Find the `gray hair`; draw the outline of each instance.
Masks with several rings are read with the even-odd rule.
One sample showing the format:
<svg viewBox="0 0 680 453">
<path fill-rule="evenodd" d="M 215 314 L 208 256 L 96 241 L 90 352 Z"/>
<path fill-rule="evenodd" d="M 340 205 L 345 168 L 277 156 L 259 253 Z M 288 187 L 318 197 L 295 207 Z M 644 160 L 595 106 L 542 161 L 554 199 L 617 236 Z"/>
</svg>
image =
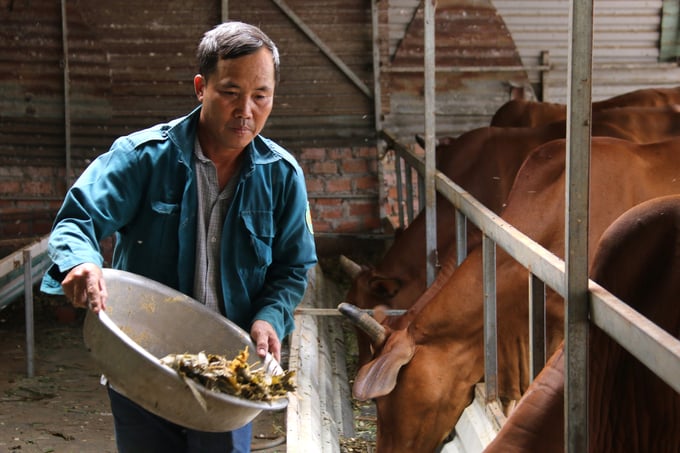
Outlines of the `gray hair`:
<svg viewBox="0 0 680 453">
<path fill-rule="evenodd" d="M 198 69 L 200 74 L 207 78 L 216 71 L 218 59 L 232 59 L 252 54 L 264 47 L 272 52 L 276 82 L 279 82 L 279 52 L 273 41 L 258 27 L 241 22 L 229 21 L 218 25 L 204 34 L 197 50 Z"/>
</svg>

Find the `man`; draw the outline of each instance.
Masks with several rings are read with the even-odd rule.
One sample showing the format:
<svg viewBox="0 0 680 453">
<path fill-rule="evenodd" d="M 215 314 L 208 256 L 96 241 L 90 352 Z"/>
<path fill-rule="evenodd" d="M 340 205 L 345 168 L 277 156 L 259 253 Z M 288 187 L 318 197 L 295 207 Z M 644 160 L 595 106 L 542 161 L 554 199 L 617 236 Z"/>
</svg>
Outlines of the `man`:
<svg viewBox="0 0 680 453">
<path fill-rule="evenodd" d="M 198 47 L 199 72 L 194 78 L 194 87 L 200 106 L 187 116 L 117 139 L 111 149 L 93 162 L 70 189 L 57 216 L 49 242 L 49 254 L 54 263 L 43 279 L 42 290 L 54 294 L 64 293 L 77 307 L 88 307 L 95 313 L 106 309 L 107 290 L 102 275 L 99 241 L 113 234 L 117 237 L 111 266 L 146 276 L 189 295 L 224 315 L 250 333 L 260 358 L 269 352 L 280 361 L 281 340 L 293 330 L 293 312 L 305 292 L 307 271 L 316 261 L 304 176 L 294 158 L 277 144 L 259 135 L 272 109 L 279 68 L 279 55 L 276 46 L 259 28 L 238 22 L 227 22 L 207 32 Z M 205 433 L 182 428 L 152 414 L 109 388 L 119 452 L 246 452 L 250 450 L 251 425 L 229 433 Z"/>
</svg>

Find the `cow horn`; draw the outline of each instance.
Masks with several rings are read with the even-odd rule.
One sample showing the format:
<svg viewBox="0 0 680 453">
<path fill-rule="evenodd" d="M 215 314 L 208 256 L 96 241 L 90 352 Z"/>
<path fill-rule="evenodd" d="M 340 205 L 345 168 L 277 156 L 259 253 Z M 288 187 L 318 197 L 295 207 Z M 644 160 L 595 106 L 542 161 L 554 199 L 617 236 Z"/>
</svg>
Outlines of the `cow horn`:
<svg viewBox="0 0 680 453">
<path fill-rule="evenodd" d="M 377 321 L 367 313 L 363 311 L 356 306 L 348 303 L 343 302 L 338 305 L 338 310 L 352 322 L 357 327 L 366 333 L 370 338 L 372 343 L 377 347 L 379 347 L 383 345 L 386 339 L 386 332 L 384 327 Z"/>
<path fill-rule="evenodd" d="M 356 277 L 361 270 L 361 266 L 344 255 L 340 255 L 340 259 L 339 257 L 341 267 L 352 279 L 356 278 Z"/>
</svg>

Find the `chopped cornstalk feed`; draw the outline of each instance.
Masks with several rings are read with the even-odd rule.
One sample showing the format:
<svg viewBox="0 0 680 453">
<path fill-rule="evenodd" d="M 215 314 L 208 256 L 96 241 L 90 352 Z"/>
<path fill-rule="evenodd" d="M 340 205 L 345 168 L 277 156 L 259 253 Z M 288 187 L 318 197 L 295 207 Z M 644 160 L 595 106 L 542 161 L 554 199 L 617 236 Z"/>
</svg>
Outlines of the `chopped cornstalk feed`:
<svg viewBox="0 0 680 453">
<path fill-rule="evenodd" d="M 267 373 L 265 367 L 259 365 L 255 367 L 247 363 L 249 355 L 247 346 L 234 359 L 230 360 L 223 356 L 215 354 L 207 354 L 202 351 L 197 354 L 169 354 L 161 359 L 162 363 L 174 369 L 185 379 L 192 379 L 210 390 L 227 394 L 251 400 L 268 401 L 286 396 L 287 392 L 294 391 L 296 387 L 294 381 L 295 371 L 286 371 L 281 374 L 275 374 Z"/>
</svg>

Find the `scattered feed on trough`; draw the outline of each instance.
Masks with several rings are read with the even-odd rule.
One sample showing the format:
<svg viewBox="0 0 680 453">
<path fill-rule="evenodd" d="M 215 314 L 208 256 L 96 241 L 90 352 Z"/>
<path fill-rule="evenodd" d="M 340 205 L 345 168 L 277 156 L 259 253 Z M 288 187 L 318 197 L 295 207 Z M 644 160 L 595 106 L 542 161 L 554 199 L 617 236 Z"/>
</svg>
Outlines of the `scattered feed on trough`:
<svg viewBox="0 0 680 453">
<path fill-rule="evenodd" d="M 355 330 L 335 308 L 344 297 L 347 286 L 346 278 L 340 270 L 336 258 L 322 261 L 309 275 L 310 283 L 304 299 L 295 315 L 296 329 L 291 337 L 289 368 L 297 370 L 296 383 L 299 389 L 290 395 L 287 416 L 287 452 L 310 451 L 322 453 L 375 452 L 375 414 L 372 403 L 365 404 L 354 401 L 351 395 L 351 379 L 355 376 L 358 353 Z"/>
<path fill-rule="evenodd" d="M 364 402 L 351 398 L 354 433 L 352 437 L 340 437 L 340 453 L 372 453 L 376 451 L 376 438 L 377 420 L 374 402 Z M 358 348 L 356 330 L 352 324 L 343 317 L 341 323 L 343 337 L 345 348 L 345 357 L 347 378 L 350 389 L 358 370 Z M 336 264 L 322 261 L 324 272 L 338 285 L 340 294 L 344 297 L 348 290 L 351 282 L 346 273 Z M 370 257 L 368 261 L 374 261 L 375 257 Z"/>
<path fill-rule="evenodd" d="M 352 399 L 352 406 L 354 425 L 354 436 L 350 437 L 341 438 L 340 443 L 341 453 L 372 453 L 376 451 L 376 444 L 375 440 L 376 436 L 377 422 L 375 407 L 372 401 L 364 402 Z M 356 332 L 353 325 L 344 319 L 342 324 L 345 340 L 347 371 L 350 388 L 353 384 L 353 380 L 356 375 L 358 360 L 358 348 L 356 338 Z"/>
</svg>

